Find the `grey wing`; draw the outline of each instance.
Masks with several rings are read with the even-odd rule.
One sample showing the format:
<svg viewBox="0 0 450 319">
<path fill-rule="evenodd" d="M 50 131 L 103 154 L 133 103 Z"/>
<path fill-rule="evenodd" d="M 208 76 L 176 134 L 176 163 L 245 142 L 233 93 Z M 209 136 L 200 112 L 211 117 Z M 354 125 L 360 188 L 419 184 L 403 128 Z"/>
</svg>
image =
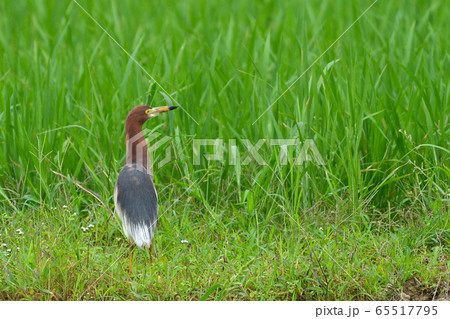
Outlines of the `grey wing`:
<svg viewBox="0 0 450 319">
<path fill-rule="evenodd" d="M 116 210 L 122 222 L 123 229 L 126 236 L 131 240 L 132 238 L 138 247 L 149 247 L 155 230 L 158 216 L 158 204 L 156 191 L 151 177 L 142 167 L 135 165 L 127 165 L 120 172 L 115 188 L 114 197 Z"/>
</svg>

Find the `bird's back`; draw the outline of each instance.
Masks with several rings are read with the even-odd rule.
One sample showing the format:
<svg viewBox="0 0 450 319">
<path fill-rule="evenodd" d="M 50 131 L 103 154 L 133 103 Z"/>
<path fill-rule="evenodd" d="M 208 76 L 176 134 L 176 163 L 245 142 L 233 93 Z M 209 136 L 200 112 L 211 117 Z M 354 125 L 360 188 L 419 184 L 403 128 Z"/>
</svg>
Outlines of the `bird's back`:
<svg viewBox="0 0 450 319">
<path fill-rule="evenodd" d="M 139 248 L 149 247 L 154 233 L 158 216 L 158 204 L 156 191 L 151 177 L 142 166 L 134 164 L 124 166 L 120 173 L 115 187 L 114 196 L 116 211 L 121 219 L 124 232 L 128 239 L 133 240 Z"/>
</svg>

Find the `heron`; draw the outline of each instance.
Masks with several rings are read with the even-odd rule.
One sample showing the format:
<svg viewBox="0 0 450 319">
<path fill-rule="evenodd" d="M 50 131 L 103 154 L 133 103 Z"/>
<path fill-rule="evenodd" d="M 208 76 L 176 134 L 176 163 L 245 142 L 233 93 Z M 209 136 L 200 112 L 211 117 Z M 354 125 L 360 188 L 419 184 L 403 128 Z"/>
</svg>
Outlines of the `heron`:
<svg viewBox="0 0 450 319">
<path fill-rule="evenodd" d="M 120 171 L 114 190 L 114 197 L 115 209 L 122 224 L 123 232 L 130 242 L 129 274 L 131 274 L 131 266 L 134 248 L 133 243 L 140 248 L 148 248 L 150 253 L 150 261 L 152 265 L 152 239 L 154 235 L 158 216 L 158 196 L 153 182 L 153 178 L 148 157 L 148 148 L 142 130 L 144 123 L 148 120 L 163 113 L 176 109 L 178 106 L 171 106 L 153 107 L 145 105 L 141 105 L 133 108 L 128 114 L 125 125 L 126 139 L 126 159 L 124 167 Z"/>
</svg>

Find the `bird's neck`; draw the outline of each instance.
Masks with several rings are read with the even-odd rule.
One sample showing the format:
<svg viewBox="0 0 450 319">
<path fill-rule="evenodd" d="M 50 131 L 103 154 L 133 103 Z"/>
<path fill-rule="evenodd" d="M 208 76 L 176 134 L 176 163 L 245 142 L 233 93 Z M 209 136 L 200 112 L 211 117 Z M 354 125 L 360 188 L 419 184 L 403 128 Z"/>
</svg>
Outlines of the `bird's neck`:
<svg viewBox="0 0 450 319">
<path fill-rule="evenodd" d="M 134 123 L 131 124 L 127 123 L 126 126 L 126 152 L 127 152 L 125 165 L 136 164 L 141 166 L 151 175 L 149 164 L 147 143 L 146 142 L 142 130 L 142 125 Z"/>
</svg>

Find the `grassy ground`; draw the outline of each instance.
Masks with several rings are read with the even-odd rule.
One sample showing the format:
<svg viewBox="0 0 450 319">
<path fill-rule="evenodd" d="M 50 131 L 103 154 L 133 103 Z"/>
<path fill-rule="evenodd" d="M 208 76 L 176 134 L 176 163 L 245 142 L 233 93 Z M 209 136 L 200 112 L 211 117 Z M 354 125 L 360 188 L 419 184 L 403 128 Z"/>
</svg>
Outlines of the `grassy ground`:
<svg viewBox="0 0 450 319">
<path fill-rule="evenodd" d="M 378 1 L 335 45 L 327 49 L 373 1 L 125 1 L 78 1 L 161 85 L 162 89 L 90 19 L 74 1 L 0 1 L 0 258 L 3 263 L 0 274 L 0 299 L 51 300 L 384 300 L 449 299 L 450 280 L 449 171 L 450 110 L 449 7 L 445 1 Z M 113 210 L 112 190 L 125 156 L 124 120 L 128 111 L 137 104 L 165 105 L 164 91 L 184 107 L 147 123 L 153 142 L 171 137 L 153 153 L 153 163 L 159 163 L 170 149 L 170 162 L 154 169 L 156 187 L 159 193 L 160 211 L 152 268 L 147 251 L 135 251 L 132 274 L 128 275 L 128 245 Z M 223 161 L 202 159 L 194 164 L 193 139 L 223 139 L 225 147 Z M 271 139 L 296 139 L 303 146 L 312 140 L 325 165 L 310 151 L 302 153 L 289 146 L 285 165 L 280 157 L 281 147 L 269 144 Z M 267 165 L 259 165 L 254 159 L 247 163 L 246 139 L 254 145 L 265 138 L 259 152 Z M 238 148 L 236 166 L 229 152 L 234 142 Z M 295 165 L 299 154 L 309 155 L 301 165 Z M 202 147 L 202 153 L 211 153 L 214 146 Z"/>
</svg>

